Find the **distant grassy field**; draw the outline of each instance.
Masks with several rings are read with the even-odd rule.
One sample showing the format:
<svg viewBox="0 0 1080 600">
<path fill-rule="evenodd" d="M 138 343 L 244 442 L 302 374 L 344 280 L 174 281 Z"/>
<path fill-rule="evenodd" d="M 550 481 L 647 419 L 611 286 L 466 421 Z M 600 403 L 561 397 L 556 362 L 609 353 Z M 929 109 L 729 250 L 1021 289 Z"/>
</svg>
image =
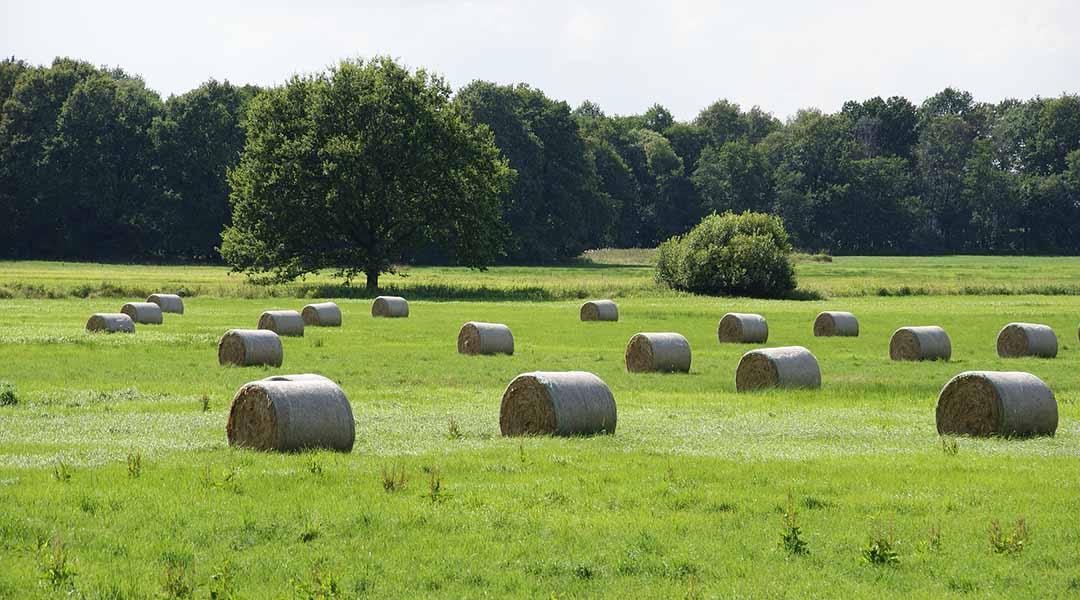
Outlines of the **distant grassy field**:
<svg viewBox="0 0 1080 600">
<path fill-rule="evenodd" d="M 1080 257 L 834 257 L 830 263 L 800 254 L 795 259 L 800 291 L 824 297 L 935 295 L 1080 295 Z M 574 264 L 555 267 L 495 267 L 482 271 L 451 267 L 412 267 L 402 270 L 404 276 L 384 275 L 381 282 L 385 292 L 432 300 L 540 301 L 580 299 L 591 297 L 674 297 L 680 295 L 655 283 L 653 265 L 655 250 L 591 250 Z M 231 274 L 225 266 L 141 266 L 82 263 L 0 262 L 0 298 L 142 297 L 164 288 L 188 295 L 249 298 L 268 297 L 371 297 L 360 280 L 350 288 L 324 274 L 288 285 L 253 286 L 242 275 Z"/>
<path fill-rule="evenodd" d="M 833 263 L 800 262 L 801 285 L 839 296 L 863 290 L 865 296 L 801 302 L 693 297 L 655 289 L 647 267 L 505 268 L 477 274 L 453 269 L 413 269 L 396 291 L 420 290 L 408 320 L 372 320 L 365 298 L 339 298 L 346 322 L 340 329 L 308 329 L 304 338 L 286 339 L 282 369 L 218 367 L 216 341 L 227 327 L 253 327 L 262 309 L 302 307 L 306 299 L 271 297 L 218 269 L 5 263 L 0 266 L 0 287 L 62 290 L 104 282 L 141 293 L 123 297 L 0 300 L 0 380 L 15 384 L 18 403 L 0 409 L 0 597 L 243 597 L 597 597 L 1063 597 L 1080 592 L 1080 469 L 1080 344 L 1076 338 L 1080 297 L 1046 295 L 877 297 L 876 287 L 899 286 L 958 293 L 971 285 L 1079 286 L 1077 259 L 960 259 L 837 258 Z M 353 453 L 266 454 L 229 449 L 223 435 L 230 400 L 242 383 L 274 373 L 319 372 L 338 381 L 350 399 L 358 426 Z M 932 414 L 938 391 L 950 376 L 968 369 L 1028 370 L 1047 380 L 1059 400 L 1060 424 L 1056 437 L 1018 440 L 939 439 Z M 571 439 L 499 437 L 498 412 L 502 389 L 518 373 L 537 369 L 594 371 L 610 385 L 619 406 L 617 434 Z M 822 390 L 736 394 L 733 375 L 740 354 L 755 346 L 717 344 L 715 322 L 728 310 L 760 312 L 770 320 L 770 346 L 801 344 L 814 351 L 824 371 Z M 82 329 L 88 314 L 181 282 L 202 295 L 188 299 L 185 316 L 167 315 L 163 326 L 139 326 L 135 336 L 87 335 Z M 629 375 L 622 366 L 623 345 L 637 331 L 679 331 L 689 339 L 695 355 L 689 375 Z M 894 363 L 888 360 L 888 336 L 897 326 L 940 323 L 951 335 L 955 354 L 949 363 Z M 1053 325 L 1062 345 L 1058 359 L 998 359 L 993 345 L 997 330 L 1013 319 Z M 513 357 L 464 357 L 455 353 L 456 331 L 465 320 L 503 321 L 513 329 L 518 349 Z M 811 320 L 822 309 L 853 310 L 862 320 L 859 338 L 813 338 Z M 621 294 L 619 323 L 580 323 L 575 296 L 579 292 Z M 789 497 L 809 553 L 790 556 L 779 544 Z M 987 531 L 995 521 L 1010 536 L 1019 518 L 1027 525 L 1026 541 L 993 549 Z M 878 566 L 865 560 L 872 537 L 893 542 L 898 563 Z M 405 489 L 386 491 L 383 472 L 404 472 Z M 466 299 L 433 298 L 442 285 Z M 546 290 L 534 302 L 521 289 Z"/>
</svg>

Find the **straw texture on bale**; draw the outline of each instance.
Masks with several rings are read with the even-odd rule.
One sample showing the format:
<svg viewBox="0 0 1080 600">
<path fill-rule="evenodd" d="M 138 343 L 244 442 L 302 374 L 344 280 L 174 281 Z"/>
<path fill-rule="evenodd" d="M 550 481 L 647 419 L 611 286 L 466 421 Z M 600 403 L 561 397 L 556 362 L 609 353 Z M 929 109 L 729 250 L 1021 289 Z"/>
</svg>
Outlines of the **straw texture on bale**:
<svg viewBox="0 0 1080 600">
<path fill-rule="evenodd" d="M 758 389 L 779 387 L 788 388 L 819 388 L 821 384 L 821 375 L 818 361 L 810 351 L 801 346 L 792 346 L 753 350 L 745 353 L 741 359 L 736 372 L 736 391 L 746 391 Z"/>
<path fill-rule="evenodd" d="M 897 361 L 940 360 L 949 360 L 951 356 L 951 341 L 945 330 L 937 326 L 918 326 L 914 327 L 903 327 L 896 330 L 890 339 L 890 359 Z"/>
<path fill-rule="evenodd" d="M 718 338 L 720 343 L 765 343 L 768 339 L 768 326 L 764 317 L 756 314 L 736 313 L 727 313 L 721 319 L 718 325 Z"/>
<path fill-rule="evenodd" d="M 301 316 L 305 325 L 328 327 L 339 327 L 342 323 L 342 314 L 340 308 L 333 302 L 323 302 L 306 305 L 302 310 Z"/>
<path fill-rule="evenodd" d="M 230 364 L 241 366 L 266 365 L 276 367 L 280 367 L 283 361 L 283 347 L 279 335 L 273 331 L 262 329 L 255 330 L 233 329 L 226 332 L 219 340 L 218 352 L 219 364 L 223 365 Z"/>
<path fill-rule="evenodd" d="M 372 305 L 372 317 L 404 318 L 409 316 L 409 308 L 408 303 L 404 298 L 395 296 L 379 296 L 374 301 Z"/>
<path fill-rule="evenodd" d="M 691 349 L 689 343 L 685 337 L 677 333 L 636 333 L 629 341 L 625 350 L 625 363 L 627 371 L 632 373 L 661 371 L 666 372 L 688 372 L 691 365 Z"/>
<path fill-rule="evenodd" d="M 329 449 L 350 453 L 355 439 L 355 424 L 351 407 L 345 394 L 337 384 L 324 377 L 308 375 L 282 376 L 248 383 L 241 387 L 234 398 L 227 424 L 227 436 L 230 445 L 258 450 L 287 452 L 308 449 Z"/>
<path fill-rule="evenodd" d="M 580 309 L 580 321 L 618 321 L 618 308 L 616 303 L 611 300 L 596 300 L 584 302 Z"/>
<path fill-rule="evenodd" d="M 813 327 L 814 336 L 819 337 L 830 337 L 834 336 L 855 337 L 859 336 L 859 324 L 857 319 L 851 312 L 831 311 L 826 311 L 819 314 L 816 318 Z"/>
<path fill-rule="evenodd" d="M 500 429 L 503 436 L 532 435 L 587 435 L 615 432 L 617 419 L 615 400 L 608 386 L 597 376 L 589 372 L 573 371 L 569 372 L 530 372 L 519 375 L 507 386 L 502 398 L 500 412 Z"/>
<path fill-rule="evenodd" d="M 1022 372 L 969 371 L 961 373 L 950 380 L 941 391 L 936 410 L 937 433 L 979 436 L 1001 435 L 1008 436 L 1053 435 L 1058 425 L 1058 405 L 1053 393 L 1046 383 L 1033 374 Z"/>
<path fill-rule="evenodd" d="M 86 331 L 95 332 L 115 333 L 119 332 L 126 333 L 135 333 L 135 324 L 131 317 L 123 313 L 96 313 L 91 316 L 86 325 Z"/>
<path fill-rule="evenodd" d="M 461 327 L 457 340 L 458 353 L 470 355 L 487 354 L 505 354 L 512 355 L 514 351 L 514 340 L 511 330 L 506 325 L 494 323 L 476 322 L 467 322 Z"/>
<path fill-rule="evenodd" d="M 184 314 L 184 306 L 182 298 L 178 295 L 174 294 L 152 294 L 147 298 L 147 302 L 157 304 L 163 313 Z"/>
<path fill-rule="evenodd" d="M 142 324 L 163 324 L 163 319 L 162 310 L 158 305 L 150 302 L 133 302 L 124 304 L 121 309 L 121 313 L 128 315 L 135 323 Z"/>
<path fill-rule="evenodd" d="M 1025 323 L 1010 323 L 1000 331 L 997 340 L 997 351 L 1000 357 L 1004 358 L 1034 356 L 1045 358 L 1053 358 L 1057 356 L 1058 344 L 1056 336 L 1052 328 L 1046 325 Z"/>
<path fill-rule="evenodd" d="M 263 312 L 258 322 L 258 329 L 263 329 L 272 331 L 281 336 L 304 336 L 304 320 L 298 312 L 291 310 L 272 310 Z"/>
</svg>

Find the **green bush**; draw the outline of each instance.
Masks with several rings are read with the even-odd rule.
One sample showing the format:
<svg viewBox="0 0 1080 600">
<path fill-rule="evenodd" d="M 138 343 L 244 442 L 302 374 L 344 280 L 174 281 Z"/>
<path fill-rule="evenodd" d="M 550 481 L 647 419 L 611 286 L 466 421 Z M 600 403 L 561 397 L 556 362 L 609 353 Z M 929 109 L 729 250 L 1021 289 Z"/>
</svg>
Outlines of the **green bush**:
<svg viewBox="0 0 1080 600">
<path fill-rule="evenodd" d="M 792 246 L 779 218 L 759 213 L 746 212 L 739 214 L 728 212 L 721 215 L 713 214 L 706 217 L 686 235 L 673 237 L 660 245 L 657 264 L 657 280 L 675 289 L 709 295 L 732 295 L 758 297 L 785 297 L 795 290 L 796 282 L 791 260 Z"/>
<path fill-rule="evenodd" d="M 19 402 L 15 385 L 6 381 L 0 381 L 0 406 L 8 406 L 15 405 Z"/>
</svg>

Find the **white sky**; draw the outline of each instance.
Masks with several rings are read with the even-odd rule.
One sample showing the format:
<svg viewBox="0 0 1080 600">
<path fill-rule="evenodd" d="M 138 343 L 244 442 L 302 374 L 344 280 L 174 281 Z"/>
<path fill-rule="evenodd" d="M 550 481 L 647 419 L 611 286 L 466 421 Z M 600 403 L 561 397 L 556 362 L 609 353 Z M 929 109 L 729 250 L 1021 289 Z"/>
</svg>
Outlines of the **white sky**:
<svg viewBox="0 0 1080 600">
<path fill-rule="evenodd" d="M 714 99 L 727 98 L 748 108 L 755 104 L 783 118 L 806 106 L 835 112 L 845 100 L 903 94 L 915 103 L 948 85 L 964 88 L 983 101 L 1080 92 L 1080 2 L 1068 0 L 706 1 L 641 2 L 629 1 L 470 1 L 413 0 L 372 2 L 320 1 L 208 2 L 0 0 L 0 54 L 45 64 L 58 54 L 120 67 L 143 76 L 149 86 L 166 95 L 183 92 L 212 77 L 239 83 L 278 84 L 294 73 L 320 70 L 342 58 L 386 54 L 445 75 L 456 89 L 477 78 L 503 83 L 526 82 L 574 106 L 589 98 L 610 114 L 638 113 L 658 101 L 681 119 L 689 119 Z"/>
</svg>

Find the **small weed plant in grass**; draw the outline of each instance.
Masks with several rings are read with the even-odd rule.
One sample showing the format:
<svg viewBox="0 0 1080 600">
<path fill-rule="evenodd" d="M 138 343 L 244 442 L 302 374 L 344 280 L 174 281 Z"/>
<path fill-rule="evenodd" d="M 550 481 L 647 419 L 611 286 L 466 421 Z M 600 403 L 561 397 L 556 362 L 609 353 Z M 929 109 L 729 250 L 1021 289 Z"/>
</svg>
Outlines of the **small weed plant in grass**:
<svg viewBox="0 0 1080 600">
<path fill-rule="evenodd" d="M 1020 517 L 1013 526 L 1012 531 L 1007 532 L 1001 526 L 998 521 L 992 520 L 988 528 L 988 539 L 992 552 L 996 554 L 1019 555 L 1028 544 L 1029 534 L 1025 519 Z"/>
<path fill-rule="evenodd" d="M 893 566 L 899 564 L 900 558 L 896 548 L 899 543 L 889 533 L 879 527 L 870 536 L 866 544 L 862 550 L 862 558 L 867 564 L 881 566 Z"/>
<path fill-rule="evenodd" d="M 129 452 L 127 456 L 127 473 L 130 478 L 139 478 L 142 471 L 142 455 L 138 452 Z"/>
<path fill-rule="evenodd" d="M 796 556 L 809 554 L 809 549 L 807 543 L 802 536 L 802 531 L 797 519 L 797 512 L 795 502 L 793 495 L 789 494 L 787 500 L 787 504 L 783 512 L 782 519 L 782 525 L 779 543 L 779 547 L 790 556 Z"/>
<path fill-rule="evenodd" d="M 71 474 L 69 469 L 63 461 L 59 461 L 54 465 L 53 472 L 53 478 L 57 481 L 64 483 L 70 482 Z"/>
<path fill-rule="evenodd" d="M 18 399 L 17 388 L 13 383 L 6 381 L 0 381 L 0 406 L 13 406 L 18 404 Z"/>
<path fill-rule="evenodd" d="M 940 441 L 942 452 L 948 456 L 956 456 L 959 452 L 959 442 L 955 437 L 949 436 L 941 436 Z"/>
<path fill-rule="evenodd" d="M 403 490 L 407 484 L 407 475 L 403 466 L 392 466 L 388 468 L 384 465 L 380 471 L 381 479 L 383 488 L 386 492 L 391 493 Z"/>
<path fill-rule="evenodd" d="M 47 586 L 58 589 L 72 587 L 76 573 L 68 562 L 66 546 L 58 535 L 54 535 L 50 540 L 40 542 L 38 547 L 41 563 L 41 576 L 43 581 Z"/>
</svg>

